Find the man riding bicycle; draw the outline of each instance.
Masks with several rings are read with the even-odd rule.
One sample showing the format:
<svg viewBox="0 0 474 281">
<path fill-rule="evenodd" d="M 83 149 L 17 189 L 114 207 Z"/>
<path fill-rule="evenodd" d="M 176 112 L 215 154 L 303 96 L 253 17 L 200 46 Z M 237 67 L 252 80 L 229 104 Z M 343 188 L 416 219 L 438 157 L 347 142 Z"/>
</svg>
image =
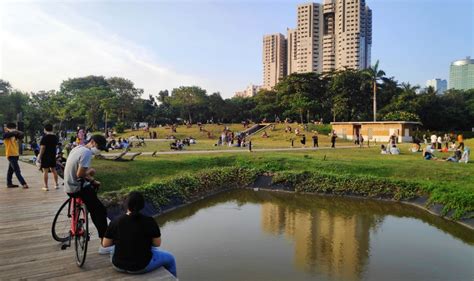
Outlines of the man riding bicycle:
<svg viewBox="0 0 474 281">
<path fill-rule="evenodd" d="M 105 207 L 98 198 L 96 192 L 96 188 L 101 184 L 93 179 L 95 172 L 90 166 L 93 156 L 99 154 L 101 150 L 106 151 L 106 139 L 100 135 L 93 135 L 87 144 L 78 146 L 71 150 L 66 162 L 64 173 L 64 182 L 65 192 L 71 197 L 80 197 L 89 211 L 93 222 L 97 229 L 101 242 L 107 229 L 107 212 Z M 99 253 L 105 253 L 102 245 L 99 249 Z"/>
</svg>

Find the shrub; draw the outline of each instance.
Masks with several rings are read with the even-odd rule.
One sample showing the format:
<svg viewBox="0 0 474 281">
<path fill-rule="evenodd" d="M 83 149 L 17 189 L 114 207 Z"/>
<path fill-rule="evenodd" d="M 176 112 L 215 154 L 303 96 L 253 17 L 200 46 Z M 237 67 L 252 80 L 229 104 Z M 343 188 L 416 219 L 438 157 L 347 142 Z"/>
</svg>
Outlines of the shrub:
<svg viewBox="0 0 474 281">
<path fill-rule="evenodd" d="M 125 123 L 121 122 L 118 122 L 115 126 L 116 132 L 119 133 L 124 133 L 125 131 L 126 126 Z"/>
<path fill-rule="evenodd" d="M 420 195 L 422 189 L 415 183 L 366 176 L 344 175 L 314 172 L 305 172 L 293 173 L 279 173 L 275 175 L 274 182 L 293 187 L 296 192 L 323 193 L 339 195 L 351 195 L 398 200 L 407 199 L 412 199 Z"/>
<path fill-rule="evenodd" d="M 164 209 L 170 206 L 177 205 L 195 200 L 197 198 L 222 190 L 233 188 L 246 187 L 255 181 L 258 171 L 253 169 L 245 169 L 234 167 L 227 167 L 223 168 L 217 168 L 205 170 L 193 175 L 188 174 L 180 176 L 164 181 L 145 184 L 140 186 L 132 187 L 113 192 L 103 193 L 102 198 L 106 205 L 120 204 L 125 198 L 128 193 L 132 191 L 139 191 L 156 207 L 160 209 Z"/>
</svg>

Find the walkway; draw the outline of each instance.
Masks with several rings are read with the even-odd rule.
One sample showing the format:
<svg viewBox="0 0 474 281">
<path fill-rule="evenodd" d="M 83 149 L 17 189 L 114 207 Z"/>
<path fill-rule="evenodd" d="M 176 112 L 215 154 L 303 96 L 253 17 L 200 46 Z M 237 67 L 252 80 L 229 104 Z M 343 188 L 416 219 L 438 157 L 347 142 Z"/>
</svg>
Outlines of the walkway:
<svg viewBox="0 0 474 281">
<path fill-rule="evenodd" d="M 23 163 L 20 164 L 24 176 L 30 187 L 27 191 L 20 188 L 9 189 L 5 188 L 6 180 L 6 174 L 8 163 L 5 157 L 0 157 L 0 280 L 21 279 L 77 280 L 92 280 L 96 279 L 107 280 L 117 279 L 126 280 L 156 280 L 171 281 L 176 279 L 164 269 L 147 274 L 136 276 L 121 274 L 112 269 L 108 256 L 102 256 L 97 253 L 99 242 L 93 223 L 91 229 L 93 231 L 90 243 L 86 263 L 83 268 L 78 268 L 75 263 L 73 246 L 62 252 L 59 244 L 51 238 L 51 224 L 54 214 L 66 197 L 62 189 L 47 192 L 41 191 L 41 175 L 37 170 L 35 166 Z"/>
<path fill-rule="evenodd" d="M 248 153 L 249 151 L 247 147 L 246 148 L 234 149 L 226 149 L 204 150 L 190 150 L 174 151 L 176 150 L 170 151 L 159 151 L 154 154 L 157 155 L 182 154 L 198 154 L 221 153 Z M 304 148 L 300 147 L 301 148 L 272 148 L 252 149 L 252 152 L 282 152 L 291 151 L 295 152 L 302 151 L 310 151 L 329 150 L 334 149 L 330 147 L 324 147 L 316 148 L 308 147 Z M 359 146 L 355 146 L 351 145 L 352 146 L 337 146 L 336 149 L 347 149 L 360 148 Z M 153 152 L 142 152 L 141 156 L 142 155 L 148 155 L 148 156 L 153 154 Z M 108 153 L 104 155 L 115 156 L 119 155 L 119 153 Z M 131 151 L 125 155 L 132 155 L 137 152 Z"/>
</svg>

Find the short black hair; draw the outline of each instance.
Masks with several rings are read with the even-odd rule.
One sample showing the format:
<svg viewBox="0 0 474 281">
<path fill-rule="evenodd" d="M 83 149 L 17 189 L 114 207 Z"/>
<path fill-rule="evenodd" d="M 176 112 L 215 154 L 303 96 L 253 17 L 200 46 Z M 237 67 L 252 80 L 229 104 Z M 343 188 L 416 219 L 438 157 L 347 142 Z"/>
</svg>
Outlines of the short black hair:
<svg viewBox="0 0 474 281">
<path fill-rule="evenodd" d="M 52 132 L 53 130 L 53 126 L 50 124 L 46 124 L 44 127 L 45 130 L 49 132 Z"/>
<path fill-rule="evenodd" d="M 130 192 L 127 199 L 126 206 L 131 213 L 135 213 L 136 214 L 138 213 L 144 208 L 145 202 L 143 195 L 139 192 L 135 191 L 131 192 Z"/>
<path fill-rule="evenodd" d="M 98 134 L 91 136 L 91 140 L 93 140 L 97 145 L 97 147 L 99 150 L 108 151 L 107 147 L 107 142 L 104 136 Z"/>
<path fill-rule="evenodd" d="M 16 123 L 10 122 L 11 123 L 7 123 L 6 127 L 9 129 L 16 129 L 17 127 Z"/>
</svg>

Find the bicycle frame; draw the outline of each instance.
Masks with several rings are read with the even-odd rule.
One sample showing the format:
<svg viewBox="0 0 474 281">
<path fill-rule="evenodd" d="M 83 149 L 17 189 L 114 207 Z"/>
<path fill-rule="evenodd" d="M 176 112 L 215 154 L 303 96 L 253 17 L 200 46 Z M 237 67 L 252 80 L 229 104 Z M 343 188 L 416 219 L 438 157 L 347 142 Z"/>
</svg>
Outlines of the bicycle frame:
<svg viewBox="0 0 474 281">
<path fill-rule="evenodd" d="M 68 213 L 68 217 L 72 218 L 71 219 L 71 227 L 70 232 L 71 238 L 80 235 L 78 236 L 83 235 L 82 229 L 78 231 L 76 228 L 78 220 L 77 207 L 78 206 L 79 206 L 84 203 L 83 202 L 81 198 L 77 197 L 78 198 L 71 198 L 71 200 L 69 204 Z"/>
</svg>

